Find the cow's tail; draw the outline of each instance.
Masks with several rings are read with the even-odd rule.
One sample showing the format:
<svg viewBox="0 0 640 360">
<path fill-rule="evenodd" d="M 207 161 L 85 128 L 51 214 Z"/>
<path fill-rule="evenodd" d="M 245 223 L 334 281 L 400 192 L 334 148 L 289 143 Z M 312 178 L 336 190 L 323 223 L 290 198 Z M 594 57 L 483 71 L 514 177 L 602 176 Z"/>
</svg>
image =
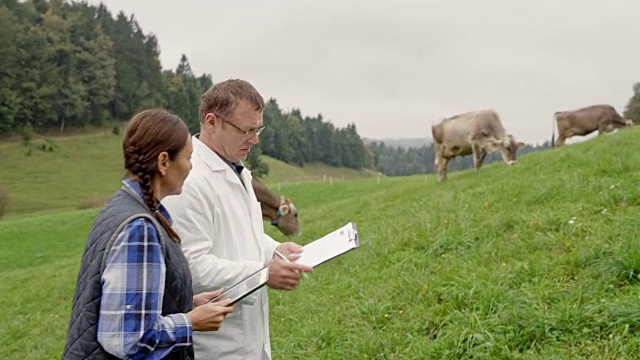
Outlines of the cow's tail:
<svg viewBox="0 0 640 360">
<path fill-rule="evenodd" d="M 555 112 L 553 116 L 552 125 L 552 132 L 551 147 L 554 148 L 555 148 L 555 131 L 557 119 L 557 114 L 558 116 L 559 112 Z"/>
</svg>

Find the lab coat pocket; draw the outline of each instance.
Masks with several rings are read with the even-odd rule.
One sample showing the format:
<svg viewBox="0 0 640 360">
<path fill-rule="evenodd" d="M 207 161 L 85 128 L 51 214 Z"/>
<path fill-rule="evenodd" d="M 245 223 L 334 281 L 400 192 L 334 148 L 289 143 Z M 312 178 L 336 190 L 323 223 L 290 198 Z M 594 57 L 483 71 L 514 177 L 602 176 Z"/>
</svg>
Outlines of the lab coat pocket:
<svg viewBox="0 0 640 360">
<path fill-rule="evenodd" d="M 234 312 L 231 314 L 236 314 L 236 316 L 242 313 L 248 308 L 256 305 L 256 301 L 258 300 L 261 293 L 261 291 L 259 290 L 247 296 L 233 305 L 234 307 Z"/>
<path fill-rule="evenodd" d="M 239 306 L 237 305 L 244 306 L 253 306 L 258 298 L 259 291 L 255 291 L 257 292 L 252 293 L 236 303 L 234 306 Z"/>
<path fill-rule="evenodd" d="M 243 305 L 241 301 L 239 302 L 238 302 L 233 305 L 234 309 L 234 311 L 228 314 L 227 315 L 228 318 L 233 318 L 241 316 L 243 312 L 245 306 Z"/>
</svg>

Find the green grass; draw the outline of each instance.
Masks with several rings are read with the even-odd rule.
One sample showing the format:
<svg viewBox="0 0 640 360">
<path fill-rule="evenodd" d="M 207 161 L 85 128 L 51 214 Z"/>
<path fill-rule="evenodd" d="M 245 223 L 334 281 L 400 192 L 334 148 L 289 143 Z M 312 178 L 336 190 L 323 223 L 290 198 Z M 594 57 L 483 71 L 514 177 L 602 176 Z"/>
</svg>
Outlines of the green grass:
<svg viewBox="0 0 640 360">
<path fill-rule="evenodd" d="M 0 359 L 59 359 L 66 333 L 79 262 L 83 249 L 83 240 L 87 235 L 97 210 L 80 210 L 0 222 L 0 237 L 4 249 L 0 253 L 0 305 L 4 310 L 0 316 Z"/>
<path fill-rule="evenodd" d="M 275 359 L 634 359 L 640 350 L 640 151 L 640 127 L 546 152 L 523 155 L 513 167 L 498 162 L 484 167 L 477 173 L 470 171 L 452 173 L 446 183 L 437 183 L 434 176 L 356 179 L 332 182 L 314 181 L 280 183 L 280 190 L 296 201 L 303 233 L 297 241 L 304 244 L 352 220 L 358 224 L 362 247 L 320 266 L 293 292 L 270 291 L 272 349 Z M 97 208 L 10 218 L 0 222 L 0 237 L 4 246 L 0 259 L 0 302 L 5 310 L 0 316 L 0 359 L 58 359 L 64 343 L 77 269 L 86 236 Z M 279 241 L 285 240 L 273 227 L 266 225 L 267 231 Z"/>
<path fill-rule="evenodd" d="M 41 139 L 34 140 L 31 146 L 26 146 L 21 142 L 8 142 L 0 145 L 0 155 L 4 159 L 0 164 L 0 184 L 7 188 L 9 197 L 8 213 L 15 215 L 55 209 L 73 209 L 98 206 L 119 187 L 119 182 L 125 174 L 123 167 L 121 137 L 107 132 L 69 137 Z M 52 151 L 40 149 L 42 145 L 53 147 Z"/>
<path fill-rule="evenodd" d="M 111 129 L 102 131 L 65 137 L 37 138 L 28 146 L 17 140 L 0 142 L 0 186 L 4 186 L 7 190 L 9 198 L 7 217 L 14 217 L 41 211 L 81 209 L 101 206 L 120 186 L 119 182 L 125 174 L 122 156 L 122 137 L 112 134 Z M 266 178 L 267 183 L 279 186 L 283 183 L 325 179 L 328 182 L 357 178 L 375 176 L 372 171 L 330 167 L 322 164 L 310 164 L 302 168 L 290 165 L 269 157 L 263 157 L 270 167 L 270 173 Z"/>
<path fill-rule="evenodd" d="M 331 167 L 321 163 L 317 163 L 307 164 L 303 167 L 297 167 L 269 157 L 264 156 L 264 161 L 268 164 L 270 171 L 264 178 L 266 184 L 279 184 L 295 182 L 314 181 L 321 181 L 329 183 L 360 178 L 367 178 L 376 177 L 377 173 L 371 170 L 365 169 L 359 170 L 344 168 Z"/>
</svg>

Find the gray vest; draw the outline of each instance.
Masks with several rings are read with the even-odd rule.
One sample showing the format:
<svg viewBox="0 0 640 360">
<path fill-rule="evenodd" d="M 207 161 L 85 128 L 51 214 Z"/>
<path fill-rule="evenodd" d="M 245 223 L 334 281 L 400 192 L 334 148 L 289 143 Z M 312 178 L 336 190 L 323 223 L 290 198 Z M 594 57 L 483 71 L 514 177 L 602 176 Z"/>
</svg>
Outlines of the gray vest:
<svg viewBox="0 0 640 360">
<path fill-rule="evenodd" d="M 162 315 L 189 312 L 192 308 L 192 289 L 191 276 L 187 261 L 179 245 L 173 242 L 167 233 L 150 212 L 139 195 L 124 185 L 105 205 L 95 220 L 86 244 L 78 276 L 66 344 L 62 356 L 62 360 L 81 359 L 117 359 L 107 353 L 97 341 L 97 329 L 102 289 L 101 284 L 101 276 L 110 248 L 118 235 L 130 221 L 136 218 L 145 217 L 152 221 L 158 232 L 163 251 L 166 270 L 165 288 L 163 296 Z M 193 359 L 193 346 L 175 348 L 165 359 Z"/>
</svg>

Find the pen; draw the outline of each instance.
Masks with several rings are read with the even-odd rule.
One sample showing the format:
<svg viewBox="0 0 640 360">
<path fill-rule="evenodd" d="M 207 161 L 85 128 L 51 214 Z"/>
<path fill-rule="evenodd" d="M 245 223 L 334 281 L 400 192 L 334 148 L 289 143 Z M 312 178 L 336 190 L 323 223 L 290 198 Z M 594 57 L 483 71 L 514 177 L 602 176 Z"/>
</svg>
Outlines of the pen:
<svg viewBox="0 0 640 360">
<path fill-rule="evenodd" d="M 281 253 L 277 250 L 274 250 L 274 253 L 281 259 L 289 263 L 291 263 L 291 261 Z M 308 279 L 308 275 L 307 274 L 303 272 L 303 275 L 305 279 Z"/>
</svg>

